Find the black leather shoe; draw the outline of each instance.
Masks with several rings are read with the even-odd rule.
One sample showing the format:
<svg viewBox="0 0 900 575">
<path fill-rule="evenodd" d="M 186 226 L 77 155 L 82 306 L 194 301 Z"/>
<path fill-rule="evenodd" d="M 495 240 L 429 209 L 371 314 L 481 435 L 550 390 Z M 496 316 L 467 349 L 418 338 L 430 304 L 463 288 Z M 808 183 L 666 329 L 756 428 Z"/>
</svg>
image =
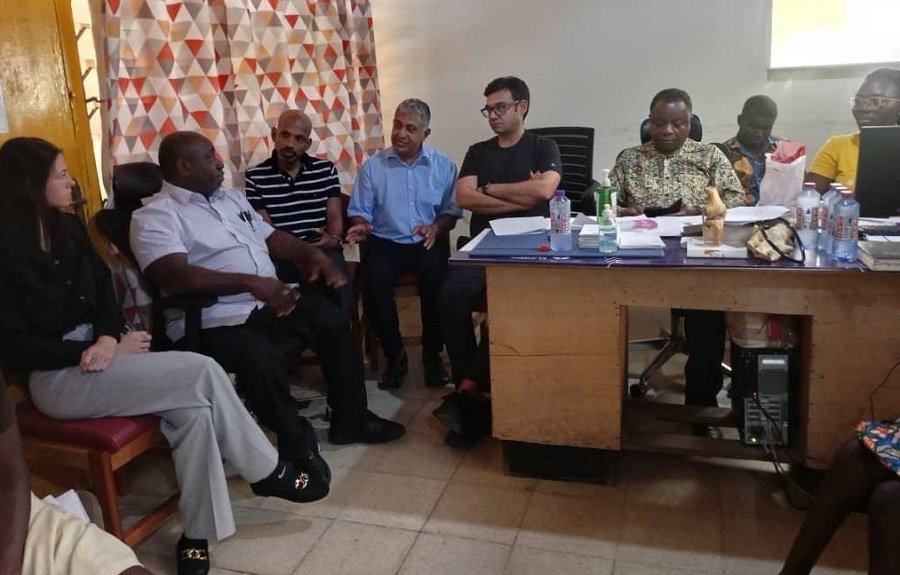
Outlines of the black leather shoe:
<svg viewBox="0 0 900 575">
<path fill-rule="evenodd" d="M 176 546 L 176 553 L 177 575 L 207 575 L 210 570 L 210 562 L 208 550 L 208 542 L 204 539 L 189 539 L 182 535 Z"/>
<path fill-rule="evenodd" d="M 721 429 L 716 426 L 710 426 L 697 424 L 693 426 L 693 435 L 700 437 L 705 437 L 711 439 L 722 439 L 723 437 Z"/>
<path fill-rule="evenodd" d="M 301 418 L 301 426 L 304 440 L 303 443 L 307 453 L 294 461 L 295 465 L 298 470 L 306 472 L 313 476 L 319 477 L 326 483 L 330 485 L 332 476 L 330 468 L 327 463 L 322 457 L 320 453 L 320 447 L 315 429 L 309 421 L 305 418 Z"/>
<path fill-rule="evenodd" d="M 466 413 L 472 409 L 471 405 L 474 400 L 469 394 L 465 394 L 458 392 L 454 392 L 444 397 L 441 405 L 433 411 L 433 415 L 444 425 L 451 431 L 457 434 L 462 434 L 465 423 Z"/>
<path fill-rule="evenodd" d="M 432 412 L 450 431 L 463 438 L 475 438 L 476 441 L 491 432 L 491 407 L 490 400 L 483 396 L 477 398 L 466 392 L 455 392 L 445 397 L 443 403 Z"/>
<path fill-rule="evenodd" d="M 440 355 L 432 358 L 423 358 L 424 372 L 424 380 L 426 387 L 435 388 L 439 388 L 444 387 L 451 383 L 451 379 L 440 357 Z"/>
<path fill-rule="evenodd" d="M 408 357 L 405 349 L 397 360 L 389 360 L 388 364 L 379 381 L 378 385 L 379 389 L 396 389 L 402 386 L 408 371 Z"/>
<path fill-rule="evenodd" d="M 445 436 L 444 440 L 447 445 L 455 449 L 466 449 L 475 445 L 483 439 L 485 435 L 465 435 L 457 433 L 453 431 L 448 431 Z"/>
<path fill-rule="evenodd" d="M 326 497 L 329 492 L 329 484 L 321 475 L 300 470 L 291 462 L 280 462 L 269 476 L 250 485 L 252 492 L 259 496 L 270 496 L 301 503 L 316 501 Z"/>
<path fill-rule="evenodd" d="M 368 411 L 364 416 L 348 420 L 341 418 L 334 414 L 329 432 L 329 442 L 339 445 L 357 443 L 375 444 L 391 442 L 398 439 L 404 435 L 406 430 L 403 425 L 380 417 Z"/>
</svg>

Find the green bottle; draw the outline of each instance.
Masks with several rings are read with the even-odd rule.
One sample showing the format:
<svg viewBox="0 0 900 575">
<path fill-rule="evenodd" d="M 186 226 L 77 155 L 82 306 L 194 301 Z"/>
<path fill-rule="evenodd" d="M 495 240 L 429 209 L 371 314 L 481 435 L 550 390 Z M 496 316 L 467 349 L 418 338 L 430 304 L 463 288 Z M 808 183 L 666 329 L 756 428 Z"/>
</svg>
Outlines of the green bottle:
<svg viewBox="0 0 900 575">
<path fill-rule="evenodd" d="M 601 224 L 602 215 L 604 207 L 608 205 L 612 205 L 612 189 L 611 182 L 609 177 L 610 169 L 602 169 L 603 176 L 595 193 L 596 207 L 597 223 Z"/>
</svg>

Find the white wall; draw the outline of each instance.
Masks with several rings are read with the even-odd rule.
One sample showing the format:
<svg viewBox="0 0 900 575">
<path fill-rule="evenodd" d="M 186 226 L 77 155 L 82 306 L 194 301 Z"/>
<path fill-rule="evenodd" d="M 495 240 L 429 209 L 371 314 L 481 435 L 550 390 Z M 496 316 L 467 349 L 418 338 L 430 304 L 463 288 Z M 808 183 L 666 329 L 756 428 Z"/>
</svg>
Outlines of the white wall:
<svg viewBox="0 0 900 575">
<path fill-rule="evenodd" d="M 772 96 L 780 107 L 774 133 L 808 145 L 812 155 L 829 135 L 855 130 L 848 103 L 865 71 L 780 71 L 770 77 L 767 71 L 770 1 L 762 0 L 373 0 L 374 27 L 386 139 L 395 107 L 404 97 L 422 97 L 433 108 L 432 135 L 428 142 L 461 162 L 468 145 L 493 135 L 478 111 L 484 104 L 482 91 L 491 78 L 514 74 L 528 82 L 533 98 L 527 126 L 584 125 L 596 127 L 595 172 L 610 166 L 621 149 L 638 143 L 638 126 L 647 113 L 651 97 L 661 88 L 678 87 L 687 90 L 694 100 L 694 111 L 704 120 L 704 142 L 725 140 L 736 132 L 735 119 L 745 98 L 760 92 Z"/>
</svg>

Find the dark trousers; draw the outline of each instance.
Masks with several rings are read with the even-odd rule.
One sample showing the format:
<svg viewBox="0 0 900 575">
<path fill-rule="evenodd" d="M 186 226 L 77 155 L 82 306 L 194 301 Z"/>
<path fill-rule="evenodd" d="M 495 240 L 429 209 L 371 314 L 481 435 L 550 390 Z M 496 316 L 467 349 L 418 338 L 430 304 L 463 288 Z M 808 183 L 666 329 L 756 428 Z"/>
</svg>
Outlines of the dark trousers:
<svg viewBox="0 0 900 575">
<path fill-rule="evenodd" d="M 447 235 L 441 235 L 429 251 L 420 244 L 400 244 L 373 236 L 368 237 L 363 263 L 363 289 L 365 309 L 388 361 L 396 361 L 402 353 L 403 343 L 400 331 L 394 288 L 402 272 L 411 271 L 416 275 L 420 301 L 423 354 L 427 357 L 433 357 L 439 354 L 443 347 L 438 308 L 438 296 L 449 256 L 449 245 Z"/>
<path fill-rule="evenodd" d="M 353 288 L 349 276 L 349 270 L 341 249 L 323 249 L 325 254 L 342 272 L 348 280 L 343 286 L 334 290 L 327 290 L 325 295 L 339 306 L 349 320 L 354 303 Z M 290 284 L 303 284 L 296 267 L 292 262 L 281 260 L 274 260 L 277 276 L 283 282 Z"/>
<path fill-rule="evenodd" d="M 716 398 L 723 385 L 723 376 L 721 366 L 724 357 L 726 329 L 724 312 L 705 310 L 685 310 L 684 322 L 685 336 L 689 354 L 685 369 L 685 405 L 718 406 Z"/>
<path fill-rule="evenodd" d="M 298 456 L 297 448 L 303 444 L 302 425 L 297 415 L 297 408 L 289 393 L 290 378 L 288 369 L 291 361 L 302 349 L 310 348 L 317 354 L 328 388 L 328 403 L 333 412 L 333 420 L 361 418 L 367 410 L 363 365 L 352 337 L 349 324 L 339 308 L 316 286 L 305 286 L 292 314 L 277 318 L 268 307 L 254 311 L 243 325 L 204 329 L 201 336 L 201 352 L 214 358 L 227 371 L 236 374 L 238 387 L 249 407 L 265 425 L 278 435 L 279 453 L 283 459 L 296 460 Z"/>
<path fill-rule="evenodd" d="M 451 266 L 446 270 L 445 279 L 439 297 L 440 314 L 443 337 L 446 345 L 454 383 L 458 384 L 466 378 L 477 382 L 481 390 L 487 392 L 490 388 L 489 357 L 488 342 L 483 338 L 477 345 L 472 320 L 472 312 L 483 310 L 486 291 L 485 271 L 483 267 L 475 266 Z"/>
</svg>

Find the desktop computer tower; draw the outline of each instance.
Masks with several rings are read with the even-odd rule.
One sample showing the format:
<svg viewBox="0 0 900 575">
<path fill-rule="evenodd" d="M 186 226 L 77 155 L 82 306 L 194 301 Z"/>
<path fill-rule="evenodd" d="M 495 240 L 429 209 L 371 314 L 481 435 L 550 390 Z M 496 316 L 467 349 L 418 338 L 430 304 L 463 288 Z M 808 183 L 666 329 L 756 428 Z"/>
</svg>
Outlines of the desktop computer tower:
<svg viewBox="0 0 900 575">
<path fill-rule="evenodd" d="M 732 376 L 732 407 L 739 424 L 738 428 L 742 442 L 747 445 L 764 445 L 787 446 L 790 442 L 796 402 L 795 395 L 799 370 L 799 354 L 797 349 L 764 348 L 760 349 L 743 348 L 732 343 L 731 354 Z"/>
</svg>

